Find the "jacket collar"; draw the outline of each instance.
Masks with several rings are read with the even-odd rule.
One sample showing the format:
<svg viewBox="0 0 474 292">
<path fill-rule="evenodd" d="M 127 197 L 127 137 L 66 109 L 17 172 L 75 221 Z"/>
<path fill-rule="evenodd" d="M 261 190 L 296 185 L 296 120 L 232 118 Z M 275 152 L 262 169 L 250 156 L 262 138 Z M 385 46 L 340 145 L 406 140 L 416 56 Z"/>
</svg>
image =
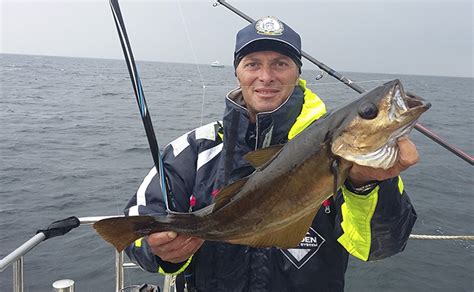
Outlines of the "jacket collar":
<svg viewBox="0 0 474 292">
<path fill-rule="evenodd" d="M 258 113 L 256 117 L 255 130 L 256 143 L 255 148 L 263 148 L 272 145 L 285 143 L 288 139 L 288 133 L 301 111 L 304 100 L 303 89 L 296 85 L 291 95 L 279 107 L 272 111 Z M 241 89 L 237 88 L 228 93 L 226 97 L 226 108 L 223 121 L 224 125 L 224 137 L 229 137 L 238 127 L 239 138 L 236 140 L 245 141 L 245 137 L 251 123 L 249 117 L 249 112 L 245 105 Z M 236 114 L 240 116 L 238 126 L 236 123 L 236 118 L 231 117 Z M 224 143 L 227 140 L 224 138 Z"/>
<path fill-rule="evenodd" d="M 219 173 L 216 183 L 217 188 L 224 186 L 236 180 L 252 173 L 255 169 L 242 157 L 247 153 L 256 149 L 286 142 L 290 128 L 294 123 L 303 105 L 303 90 L 299 87 L 295 87 L 295 89 L 288 99 L 279 107 L 273 111 L 258 114 L 254 127 L 249 120 L 249 113 L 243 102 L 242 94 L 240 89 L 236 89 L 230 92 L 226 97 L 226 107 L 223 119 L 224 136 L 223 145 L 219 167 Z M 255 135 L 255 143 L 249 143 L 248 136 Z"/>
</svg>

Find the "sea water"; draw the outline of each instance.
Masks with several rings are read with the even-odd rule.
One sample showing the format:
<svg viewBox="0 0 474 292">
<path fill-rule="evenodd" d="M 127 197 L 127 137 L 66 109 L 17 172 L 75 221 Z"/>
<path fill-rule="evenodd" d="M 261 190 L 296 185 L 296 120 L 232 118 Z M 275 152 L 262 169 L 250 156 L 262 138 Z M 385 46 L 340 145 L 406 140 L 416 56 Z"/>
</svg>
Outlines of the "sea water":
<svg viewBox="0 0 474 292">
<path fill-rule="evenodd" d="M 54 221 L 71 216 L 79 217 L 122 214 L 123 208 L 153 164 L 146 137 L 124 61 L 115 60 L 13 55 L 0 55 L 1 90 L 0 105 L 0 259 Z M 213 68 L 208 65 L 144 62 L 137 62 L 146 98 L 159 144 L 163 146 L 182 134 L 200 125 L 220 119 L 224 109 L 224 95 L 237 85 L 232 67 Z M 410 240 L 402 253 L 381 261 L 366 263 L 351 257 L 346 277 L 346 291 L 474 291 L 473 241 L 455 240 Z M 411 136 L 421 155 L 420 163 L 403 174 L 406 189 L 419 214 L 413 233 L 437 235 L 474 235 L 473 171 L 471 166 L 414 130 Z M 81 226 L 65 236 L 49 239 L 25 256 L 25 291 L 52 291 L 51 284 L 58 279 L 70 278 L 76 281 L 76 291 L 114 291 L 114 250 L 88 226 Z M 406 90 L 416 93 L 431 102 L 432 107 L 419 121 L 448 141 L 470 154 L 474 154 L 473 123 L 474 80 L 469 78 L 351 73 L 344 73 L 367 90 L 393 78 L 400 78 Z M 329 76 L 316 80 L 319 70 L 302 72 L 309 85 L 326 103 L 330 109 L 356 98 L 357 93 Z M 124 284 L 161 283 L 162 276 L 135 270 L 126 272 Z M 0 273 L 0 291 L 12 291 L 12 268 Z"/>
</svg>

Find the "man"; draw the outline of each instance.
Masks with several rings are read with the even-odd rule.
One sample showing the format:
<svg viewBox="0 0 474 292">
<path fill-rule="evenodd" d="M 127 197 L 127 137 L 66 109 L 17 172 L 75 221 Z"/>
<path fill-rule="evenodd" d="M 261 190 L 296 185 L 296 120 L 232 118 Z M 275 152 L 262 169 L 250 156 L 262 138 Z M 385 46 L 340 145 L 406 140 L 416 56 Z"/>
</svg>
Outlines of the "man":
<svg viewBox="0 0 474 292">
<path fill-rule="evenodd" d="M 388 170 L 376 169 L 355 165 L 351 168 L 349 177 L 334 199 L 326 200 L 315 216 L 314 221 L 304 240 L 295 248 L 286 250 L 275 248 L 255 248 L 221 242 L 209 242 L 173 232 L 163 232 L 152 234 L 135 242 L 126 250 L 131 258 L 149 272 L 178 273 L 185 271 L 188 287 L 193 287 L 198 291 L 342 291 L 349 253 L 365 261 L 385 258 L 403 250 L 416 218 L 416 214 L 404 189 L 399 173 L 417 162 L 418 156 L 415 145 L 407 138 L 399 140 L 400 154 L 397 164 Z M 305 86 L 305 82 L 299 78 L 301 71 L 301 37 L 288 26 L 275 18 L 265 17 L 239 31 L 236 38 L 234 61 L 235 73 L 240 85 L 226 96 L 226 109 L 222 124 L 217 122 L 196 129 L 171 142 L 165 149 L 163 155 L 165 170 L 169 183 L 169 201 L 174 211 L 184 212 L 198 210 L 208 205 L 224 186 L 255 171 L 242 156 L 250 151 L 286 142 L 314 121 L 326 113 L 324 103 Z M 125 209 L 128 215 L 147 214 L 166 214 L 156 172 L 153 168 Z"/>
</svg>

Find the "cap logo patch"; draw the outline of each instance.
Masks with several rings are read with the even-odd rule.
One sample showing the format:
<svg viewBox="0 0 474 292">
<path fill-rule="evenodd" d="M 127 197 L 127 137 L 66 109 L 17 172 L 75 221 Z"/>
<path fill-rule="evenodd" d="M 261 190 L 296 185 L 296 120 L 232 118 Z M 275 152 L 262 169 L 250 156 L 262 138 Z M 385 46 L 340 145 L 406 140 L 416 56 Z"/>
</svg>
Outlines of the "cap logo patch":
<svg viewBox="0 0 474 292">
<path fill-rule="evenodd" d="M 261 19 L 257 21 L 255 25 L 256 31 L 258 34 L 265 35 L 282 35 L 284 28 L 283 23 L 276 18 L 274 17 L 270 17 L 270 16 Z"/>
</svg>

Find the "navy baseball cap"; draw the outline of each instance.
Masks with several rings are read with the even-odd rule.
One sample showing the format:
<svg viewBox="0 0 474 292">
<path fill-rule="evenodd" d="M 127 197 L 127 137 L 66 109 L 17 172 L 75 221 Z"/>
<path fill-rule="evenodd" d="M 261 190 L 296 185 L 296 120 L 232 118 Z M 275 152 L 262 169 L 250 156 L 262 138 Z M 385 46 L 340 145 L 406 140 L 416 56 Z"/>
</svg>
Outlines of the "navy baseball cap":
<svg viewBox="0 0 474 292">
<path fill-rule="evenodd" d="M 301 59 L 301 38 L 293 29 L 276 18 L 274 17 L 268 16 L 260 19 L 243 28 L 237 33 L 236 40 L 236 44 L 234 54 L 234 68 L 236 68 L 245 55 L 258 51 L 264 51 L 266 50 L 275 51 L 290 57 L 297 65 L 300 68 L 302 64 Z"/>
</svg>

